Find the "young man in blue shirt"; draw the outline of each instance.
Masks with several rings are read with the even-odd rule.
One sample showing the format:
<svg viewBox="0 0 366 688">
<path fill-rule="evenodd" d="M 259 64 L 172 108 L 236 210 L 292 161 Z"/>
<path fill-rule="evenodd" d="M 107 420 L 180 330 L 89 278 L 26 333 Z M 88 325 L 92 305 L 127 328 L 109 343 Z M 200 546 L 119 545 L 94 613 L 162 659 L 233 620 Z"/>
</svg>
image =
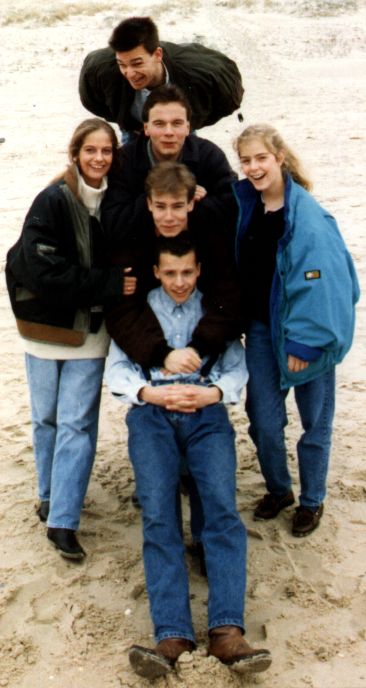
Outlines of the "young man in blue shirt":
<svg viewBox="0 0 366 688">
<path fill-rule="evenodd" d="M 131 665 L 139 675 L 152 679 L 162 676 L 171 670 L 181 653 L 194 651 L 195 639 L 190 612 L 188 577 L 184 559 L 184 543 L 176 512 L 176 492 L 180 477 L 181 455 L 185 456 L 187 466 L 196 483 L 204 511 L 202 538 L 206 561 L 209 591 L 208 610 L 209 643 L 208 653 L 238 671 L 263 671 L 271 664 L 269 650 L 253 649 L 244 639 L 244 601 L 246 577 L 246 532 L 236 508 L 236 457 L 234 433 L 224 404 L 237 402 L 247 378 L 244 350 L 240 341 L 236 340 L 227 345 L 226 350 L 208 367 L 208 356 L 200 359 L 185 372 L 170 373 L 165 369 L 155 367 L 145 370 L 133 361 L 112 341 L 105 375 L 111 392 L 123 402 L 132 404 L 126 419 L 129 432 L 129 453 L 134 470 L 138 497 L 142 508 L 144 543 L 143 547 L 146 583 L 157 646 L 153 649 L 133 645 L 129 654 Z M 161 286 L 149 292 L 148 301 L 160 323 L 169 345 L 175 349 L 184 349 L 191 340 L 193 330 L 203 313 L 201 294 L 196 286 L 200 271 L 196 250 L 188 234 L 184 232 L 176 236 L 158 238 L 154 273 Z M 161 221 L 161 208 L 150 208 L 157 226 Z M 184 208 L 179 207 L 180 215 L 184 216 Z"/>
</svg>

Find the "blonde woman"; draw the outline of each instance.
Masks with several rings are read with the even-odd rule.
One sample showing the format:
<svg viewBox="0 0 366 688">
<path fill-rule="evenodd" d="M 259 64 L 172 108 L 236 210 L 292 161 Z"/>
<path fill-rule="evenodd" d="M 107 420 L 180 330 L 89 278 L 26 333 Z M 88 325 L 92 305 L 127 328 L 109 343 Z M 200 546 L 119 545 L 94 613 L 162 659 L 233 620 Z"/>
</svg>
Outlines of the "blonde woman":
<svg viewBox="0 0 366 688">
<path fill-rule="evenodd" d="M 295 503 L 287 463 L 284 431 L 287 421 L 285 401 L 290 387 L 294 386 L 295 399 L 304 431 L 297 445 L 300 481 L 300 505 L 296 508 L 292 525 L 292 535 L 299 537 L 307 536 L 318 526 L 323 512 L 335 401 L 335 365 L 341 361 L 351 346 L 354 328 L 354 306 L 359 296 L 358 283 L 353 264 L 334 219 L 309 193 L 310 185 L 297 159 L 276 130 L 266 124 L 247 127 L 238 138 L 235 145 L 245 179 L 234 184 L 239 211 L 236 241 L 236 254 L 245 306 L 245 327 L 247 362 L 249 375 L 246 408 L 250 423 L 249 433 L 255 445 L 268 492 L 257 504 L 254 514 L 256 521 L 274 518 L 284 508 Z"/>
</svg>

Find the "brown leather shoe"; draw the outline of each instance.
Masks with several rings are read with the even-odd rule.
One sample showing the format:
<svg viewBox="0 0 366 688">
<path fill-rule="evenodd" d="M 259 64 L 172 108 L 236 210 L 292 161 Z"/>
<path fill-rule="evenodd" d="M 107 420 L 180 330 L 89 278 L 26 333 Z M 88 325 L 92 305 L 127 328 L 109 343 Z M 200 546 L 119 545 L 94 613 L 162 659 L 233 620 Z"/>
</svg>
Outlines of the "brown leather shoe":
<svg viewBox="0 0 366 688">
<path fill-rule="evenodd" d="M 276 517 L 280 512 L 283 509 L 294 504 L 295 499 L 292 491 L 289 491 L 287 494 L 280 496 L 270 493 L 265 494 L 258 502 L 253 514 L 253 519 L 258 521 L 263 520 L 268 520 Z"/>
<path fill-rule="evenodd" d="M 192 652 L 195 648 L 194 643 L 184 638 L 169 638 L 161 641 L 152 649 L 137 645 L 133 645 L 129 652 L 129 660 L 132 667 L 137 674 L 145 678 L 152 680 L 166 674 L 171 671 L 178 657 L 184 652 Z"/>
<path fill-rule="evenodd" d="M 209 634 L 209 643 L 208 654 L 216 657 L 225 664 L 230 666 L 234 670 L 241 673 L 248 672 L 259 672 L 264 671 L 270 666 L 272 659 L 269 651 L 265 649 L 254 649 L 245 641 L 242 631 L 239 627 L 227 625 L 218 627 L 211 630 Z"/>
<path fill-rule="evenodd" d="M 318 526 L 324 510 L 323 504 L 320 504 L 316 510 L 310 509 L 301 505 L 295 509 L 295 513 L 293 519 L 292 530 L 292 534 L 297 537 L 305 537 L 315 530 Z"/>
</svg>

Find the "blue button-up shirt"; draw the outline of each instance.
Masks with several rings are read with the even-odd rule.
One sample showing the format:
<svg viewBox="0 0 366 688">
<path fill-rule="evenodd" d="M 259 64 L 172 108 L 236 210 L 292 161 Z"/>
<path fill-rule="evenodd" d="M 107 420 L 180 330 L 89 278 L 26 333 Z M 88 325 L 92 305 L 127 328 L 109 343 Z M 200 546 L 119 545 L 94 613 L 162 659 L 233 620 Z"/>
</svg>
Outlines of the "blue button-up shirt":
<svg viewBox="0 0 366 688">
<path fill-rule="evenodd" d="M 204 381 L 200 371 L 193 373 L 164 374 L 161 368 L 156 367 L 150 368 L 148 381 L 141 366 L 134 362 L 112 341 L 106 364 L 105 378 L 111 392 L 119 398 L 122 402 L 136 404 L 145 404 L 137 398 L 139 391 L 148 384 L 175 383 L 173 382 L 215 385 L 221 390 L 223 403 L 237 403 L 240 398 L 241 392 L 248 378 L 244 348 L 239 339 L 229 343 L 225 352 L 219 356 Z M 193 331 L 204 312 L 202 306 L 202 294 L 196 289 L 185 303 L 178 304 L 160 287 L 151 291 L 148 296 L 148 302 L 159 321 L 168 344 L 174 349 L 185 348 L 191 339 Z M 201 368 L 205 365 L 209 357 L 204 357 Z"/>
</svg>

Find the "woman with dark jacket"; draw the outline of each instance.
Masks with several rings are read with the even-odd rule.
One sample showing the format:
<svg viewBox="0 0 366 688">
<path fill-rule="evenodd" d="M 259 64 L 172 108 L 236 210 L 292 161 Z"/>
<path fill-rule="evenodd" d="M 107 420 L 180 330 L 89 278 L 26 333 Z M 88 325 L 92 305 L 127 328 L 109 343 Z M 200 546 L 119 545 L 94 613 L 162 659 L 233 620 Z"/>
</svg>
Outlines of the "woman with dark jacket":
<svg viewBox="0 0 366 688">
<path fill-rule="evenodd" d="M 18 328 L 24 342 L 27 375 L 30 391 L 33 437 L 40 503 L 37 512 L 41 521 L 47 521 L 47 536 L 64 557 L 81 560 L 86 554 L 75 537 L 95 455 L 102 379 L 109 340 L 103 321 L 103 308 L 106 303 L 117 302 L 122 294 L 122 274 L 120 268 L 108 266 L 103 229 L 100 224 L 100 208 L 107 186 L 107 178 L 118 145 L 114 129 L 103 120 L 92 118 L 84 121 L 76 128 L 69 145 L 70 164 L 65 172 L 36 197 L 26 217 L 20 238 L 8 252 L 6 269 L 7 285 Z"/>
</svg>

